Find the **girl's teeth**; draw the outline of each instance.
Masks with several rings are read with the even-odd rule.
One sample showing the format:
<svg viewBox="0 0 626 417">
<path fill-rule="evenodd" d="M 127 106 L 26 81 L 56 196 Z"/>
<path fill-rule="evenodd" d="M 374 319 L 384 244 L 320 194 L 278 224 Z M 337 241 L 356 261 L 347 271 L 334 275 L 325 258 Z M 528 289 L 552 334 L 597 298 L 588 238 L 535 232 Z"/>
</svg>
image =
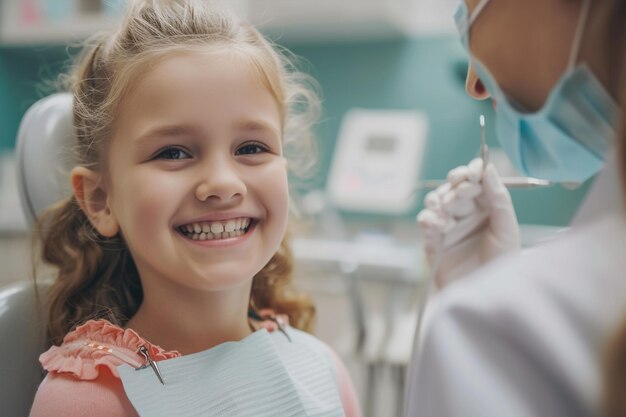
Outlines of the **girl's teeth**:
<svg viewBox="0 0 626 417">
<path fill-rule="evenodd" d="M 236 227 L 236 225 L 235 221 L 231 221 L 233 220 L 229 221 L 225 224 L 225 229 L 224 227 L 225 232 L 231 232 L 235 231 Z"/>
<path fill-rule="evenodd" d="M 188 237 L 194 240 L 204 240 L 223 239 L 245 235 L 245 229 L 250 225 L 250 219 L 239 218 L 241 219 L 228 220 L 224 223 L 220 222 L 206 222 L 189 224 L 181 227 L 181 231 L 186 233 Z"/>
</svg>

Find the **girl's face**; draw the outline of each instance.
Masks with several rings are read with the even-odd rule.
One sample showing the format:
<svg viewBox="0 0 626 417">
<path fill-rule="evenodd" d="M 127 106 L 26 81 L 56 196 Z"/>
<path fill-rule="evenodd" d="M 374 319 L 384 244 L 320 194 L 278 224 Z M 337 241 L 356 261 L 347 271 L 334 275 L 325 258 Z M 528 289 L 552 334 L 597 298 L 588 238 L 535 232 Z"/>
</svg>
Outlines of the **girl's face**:
<svg viewBox="0 0 626 417">
<path fill-rule="evenodd" d="M 110 172 L 107 203 L 138 267 L 144 287 L 161 283 L 201 290 L 222 290 L 248 283 L 275 253 L 285 233 L 288 215 L 288 192 L 286 162 L 282 155 L 280 109 L 272 95 L 252 70 L 249 62 L 233 54 L 189 52 L 170 56 L 152 66 L 133 87 L 121 105 L 107 159 Z"/>
<path fill-rule="evenodd" d="M 490 0 L 474 22 L 470 29 L 470 49 L 473 55 L 486 66 L 503 90 L 528 110 L 535 111 L 542 106 L 553 87 L 566 69 L 581 9 L 582 1 L 550 0 Z M 488 98 L 489 94 L 485 89 L 470 65 L 467 76 L 466 88 L 469 95 L 478 99 Z M 464 0 L 471 14 L 481 0 Z"/>
</svg>

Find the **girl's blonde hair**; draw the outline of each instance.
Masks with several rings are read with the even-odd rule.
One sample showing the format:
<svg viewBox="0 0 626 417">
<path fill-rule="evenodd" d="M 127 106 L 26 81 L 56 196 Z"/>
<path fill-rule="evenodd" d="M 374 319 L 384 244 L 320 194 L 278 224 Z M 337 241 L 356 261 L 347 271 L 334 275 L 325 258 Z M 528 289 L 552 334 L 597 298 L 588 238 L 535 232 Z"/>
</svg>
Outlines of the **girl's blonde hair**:
<svg viewBox="0 0 626 417">
<path fill-rule="evenodd" d="M 266 40 L 254 27 L 235 18 L 229 13 L 202 0 L 145 0 L 129 2 L 123 22 L 113 33 L 106 33 L 89 40 L 73 71 L 64 81 L 73 95 L 73 122 L 76 139 L 76 164 L 102 172 L 106 169 L 107 140 L 111 137 L 120 103 L 130 91 L 134 82 L 150 65 L 174 52 L 193 50 L 207 50 L 238 54 L 246 59 L 281 107 L 283 122 L 283 143 L 288 159 L 299 156 L 302 160 L 290 162 L 290 168 L 309 166 L 313 147 L 311 128 L 319 113 L 319 102 L 312 79 L 297 70 L 291 57 Z M 58 275 L 48 294 L 48 333 L 50 342 L 58 344 L 71 328 L 89 319 L 102 317 L 122 326 L 135 314 L 143 299 L 139 275 L 129 250 L 121 237 L 106 238 L 99 236 L 73 196 L 50 207 L 40 219 L 36 229 L 41 240 L 43 260 L 58 268 Z M 296 292 L 291 284 L 293 258 L 286 236 L 275 255 L 252 280 L 251 308 L 272 308 L 277 313 L 287 314 L 293 327 L 310 330 L 315 311 L 309 298 Z"/>
</svg>

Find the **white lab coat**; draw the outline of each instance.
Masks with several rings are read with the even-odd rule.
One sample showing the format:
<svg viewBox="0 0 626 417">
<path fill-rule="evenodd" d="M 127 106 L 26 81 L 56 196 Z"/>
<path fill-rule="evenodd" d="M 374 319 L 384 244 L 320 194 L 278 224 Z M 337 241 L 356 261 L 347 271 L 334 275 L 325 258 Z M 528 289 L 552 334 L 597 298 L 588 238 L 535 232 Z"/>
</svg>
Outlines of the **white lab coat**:
<svg viewBox="0 0 626 417">
<path fill-rule="evenodd" d="M 552 241 L 517 255 L 502 258 L 447 288 L 431 301 L 409 373 L 405 416 L 434 417 L 527 417 L 534 416 L 565 417 L 597 415 L 601 392 L 601 360 L 606 343 L 626 316 L 626 219 L 615 159 L 611 160 L 596 180 L 571 228 Z"/>
</svg>

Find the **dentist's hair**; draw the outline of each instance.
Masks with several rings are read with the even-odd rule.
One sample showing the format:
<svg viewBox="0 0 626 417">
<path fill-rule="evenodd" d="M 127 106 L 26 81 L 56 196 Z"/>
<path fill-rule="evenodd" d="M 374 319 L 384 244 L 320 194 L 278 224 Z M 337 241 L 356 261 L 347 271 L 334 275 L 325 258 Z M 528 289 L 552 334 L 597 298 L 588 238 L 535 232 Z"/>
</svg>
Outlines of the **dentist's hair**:
<svg viewBox="0 0 626 417">
<path fill-rule="evenodd" d="M 129 2 L 123 22 L 112 32 L 99 35 L 88 41 L 72 73 L 63 82 L 73 94 L 73 125 L 76 138 L 76 159 L 78 164 L 100 172 L 106 180 L 108 142 L 114 128 L 119 106 L 144 70 L 159 60 L 181 50 L 208 50 L 236 54 L 246 59 L 279 105 L 283 124 L 283 144 L 287 158 L 300 157 L 298 161 L 290 161 L 290 168 L 308 166 L 313 148 L 312 125 L 317 119 L 320 105 L 314 80 L 296 69 L 293 57 L 268 41 L 253 26 L 238 20 L 228 12 L 203 0 L 144 0 Z M 43 260 L 57 268 L 57 276 L 48 294 L 48 341 L 57 345 L 71 328 L 91 318 L 106 318 L 122 327 L 135 313 L 143 300 L 143 293 L 135 263 L 122 237 L 107 238 L 99 236 L 73 196 L 49 208 L 39 222 L 37 229 L 41 239 Z M 286 236 L 276 253 L 253 279 L 250 305 L 259 309 L 267 308 L 289 316 L 291 325 L 306 330 L 310 329 L 315 312 L 312 302 L 293 288 L 291 280 L 293 259 Z"/>
<path fill-rule="evenodd" d="M 610 40 L 609 51 L 613 55 L 611 68 L 614 82 L 617 87 L 617 94 L 622 110 L 621 126 L 616 143 L 619 166 L 621 176 L 622 194 L 623 199 L 626 203 L 626 27 L 624 23 L 626 19 L 626 0 L 613 0 L 616 8 L 612 12 L 612 23 L 607 31 L 607 36 Z M 602 401 L 603 409 L 601 415 L 605 417 L 626 417 L 626 316 L 609 341 L 605 341 L 606 347 L 603 363 L 603 396 Z"/>
<path fill-rule="evenodd" d="M 606 349 L 603 362 L 603 409 L 602 415 L 605 417 L 626 417 L 626 317 L 625 317 L 615 333 L 606 345 Z M 626 202 L 626 75 L 623 75 L 621 82 L 622 108 L 623 108 L 620 133 L 617 143 L 617 149 L 623 197 Z"/>
</svg>

